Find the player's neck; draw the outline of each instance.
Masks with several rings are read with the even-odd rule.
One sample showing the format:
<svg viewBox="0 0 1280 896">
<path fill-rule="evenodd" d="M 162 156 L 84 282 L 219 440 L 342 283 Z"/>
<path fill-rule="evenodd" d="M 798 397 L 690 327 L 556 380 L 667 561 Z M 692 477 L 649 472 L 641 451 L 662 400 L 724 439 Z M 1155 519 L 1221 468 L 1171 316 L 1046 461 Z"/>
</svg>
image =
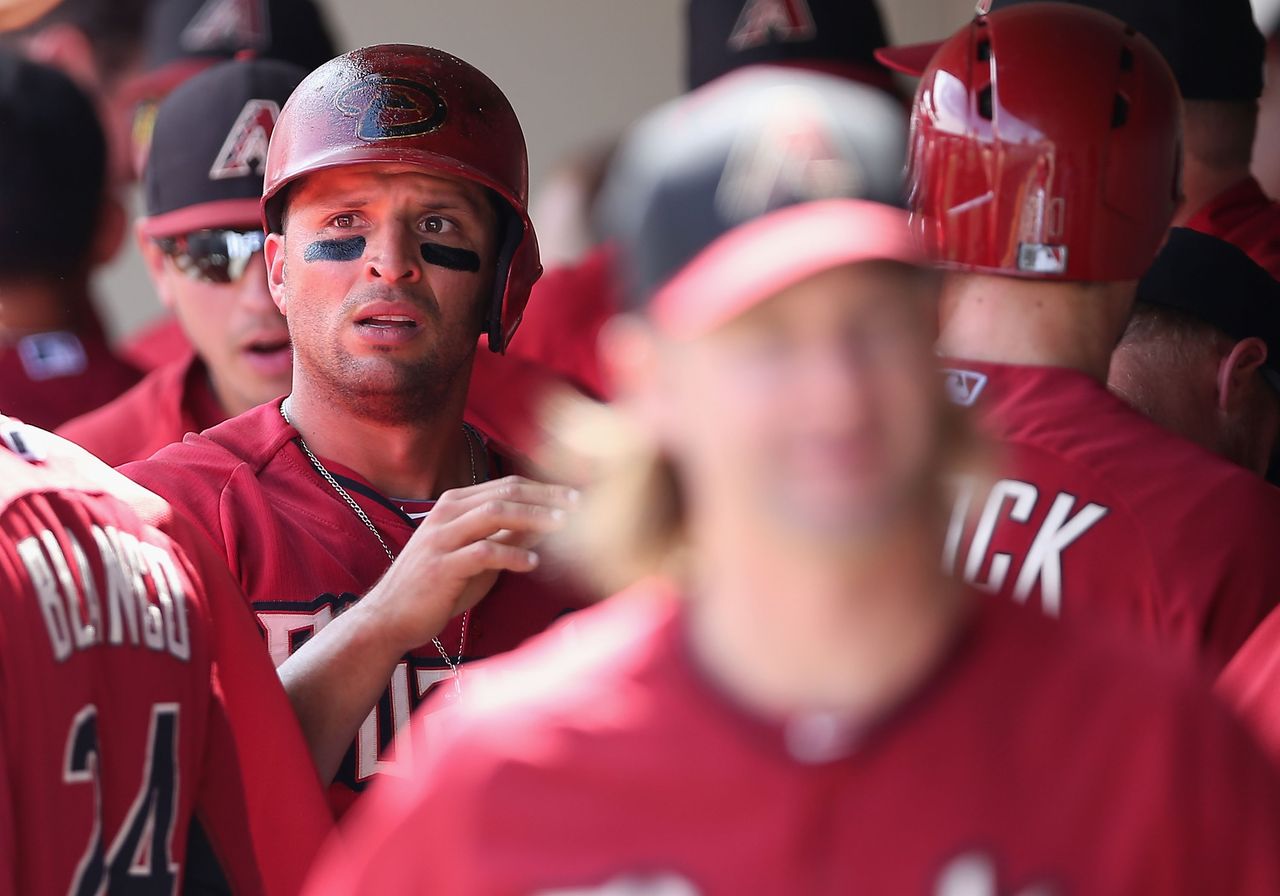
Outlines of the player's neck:
<svg viewBox="0 0 1280 896">
<path fill-rule="evenodd" d="M 355 471 L 388 497 L 411 499 L 436 499 L 443 491 L 472 484 L 472 453 L 481 449 L 470 443 L 461 426 L 466 389 L 458 396 L 450 396 L 431 418 L 402 422 L 387 422 L 360 415 L 348 414 L 345 409 L 296 378 L 293 391 L 287 400 L 289 419 L 314 454 Z M 483 458 L 474 457 L 477 471 L 483 464 Z"/>
<path fill-rule="evenodd" d="M 690 638 L 693 652 L 710 676 L 739 702 L 775 719 L 810 712 L 834 712 L 856 721 L 876 717 L 907 695 L 932 670 L 951 643 L 965 611 L 965 593 L 939 571 L 941 543 L 937 527 L 922 519 L 904 524 L 872 544 L 852 545 L 842 553 L 824 549 L 809 557 L 771 539 L 761 539 L 749 549 L 715 536 L 695 540 L 692 553 L 697 557 L 690 614 Z"/>
<path fill-rule="evenodd" d="M 84 326 L 84 311 L 90 307 L 87 283 L 81 279 L 69 278 L 66 284 L 54 284 L 38 279 L 14 280 L 0 284 L 0 335 L 17 338 L 34 333 L 62 330 L 79 330 Z"/>
<path fill-rule="evenodd" d="M 1188 154 L 1182 175 L 1182 186 L 1184 194 L 1184 201 L 1175 215 L 1172 226 L 1182 226 L 1224 192 L 1240 183 L 1251 174 L 1248 166 L 1213 167 L 1200 163 Z"/>
<path fill-rule="evenodd" d="M 1006 364 L 1063 367 L 1081 371 L 1105 383 L 1111 354 L 1126 325 L 1132 309 L 1135 282 L 1083 283 L 1029 280 L 974 274 L 950 274 L 946 279 L 940 304 L 939 352 L 946 357 Z"/>
</svg>

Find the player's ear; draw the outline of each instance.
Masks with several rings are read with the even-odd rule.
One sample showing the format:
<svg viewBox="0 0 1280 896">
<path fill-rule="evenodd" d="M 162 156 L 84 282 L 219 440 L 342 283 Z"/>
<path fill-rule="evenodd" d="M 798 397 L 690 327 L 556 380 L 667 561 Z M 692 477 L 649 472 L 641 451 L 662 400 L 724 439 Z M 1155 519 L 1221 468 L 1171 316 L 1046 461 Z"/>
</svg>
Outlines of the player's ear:
<svg viewBox="0 0 1280 896">
<path fill-rule="evenodd" d="M 161 303 L 168 309 L 173 310 L 175 300 L 169 287 L 169 281 L 166 272 L 167 257 L 152 237 L 145 232 L 143 220 L 134 223 L 133 229 L 135 241 Z"/>
<path fill-rule="evenodd" d="M 1246 399 L 1249 384 L 1258 370 L 1267 358 L 1267 346 L 1261 338 L 1249 337 L 1235 343 L 1231 350 L 1219 363 L 1217 380 L 1218 392 L 1218 407 L 1220 411 L 1229 412 L 1238 410 Z"/>
<path fill-rule="evenodd" d="M 273 301 L 282 315 L 287 315 L 287 299 L 284 288 L 285 264 L 284 235 L 276 233 L 267 233 L 264 245 L 264 256 L 267 268 L 268 284 Z"/>
</svg>

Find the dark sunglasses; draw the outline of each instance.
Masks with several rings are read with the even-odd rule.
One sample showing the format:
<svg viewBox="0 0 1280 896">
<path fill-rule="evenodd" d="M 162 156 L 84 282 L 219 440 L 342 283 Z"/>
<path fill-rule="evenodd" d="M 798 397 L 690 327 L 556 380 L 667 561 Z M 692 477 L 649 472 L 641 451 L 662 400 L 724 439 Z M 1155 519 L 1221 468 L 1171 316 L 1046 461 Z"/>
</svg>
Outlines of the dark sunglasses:
<svg viewBox="0 0 1280 896">
<path fill-rule="evenodd" d="M 240 279 L 255 254 L 263 250 L 265 235 L 262 230 L 206 229 L 180 236 L 157 238 L 156 243 L 165 254 L 172 259 L 179 270 L 193 279 L 216 284 L 230 284 Z"/>
</svg>

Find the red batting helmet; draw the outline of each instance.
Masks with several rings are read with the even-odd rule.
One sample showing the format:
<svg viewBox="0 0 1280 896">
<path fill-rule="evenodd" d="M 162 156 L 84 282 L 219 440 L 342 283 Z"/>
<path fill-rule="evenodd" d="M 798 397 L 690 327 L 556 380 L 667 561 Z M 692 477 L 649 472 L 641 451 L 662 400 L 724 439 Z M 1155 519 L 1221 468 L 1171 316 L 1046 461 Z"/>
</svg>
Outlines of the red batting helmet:
<svg viewBox="0 0 1280 896">
<path fill-rule="evenodd" d="M 1070 4 L 1046 2 L 1017 5 L 977 18 L 939 46 L 925 65 L 914 103 L 908 175 L 914 224 L 939 262 L 949 268 L 1035 278 L 1106 281 L 1136 279 L 1151 265 L 1180 200 L 1181 107 L 1176 80 L 1158 50 L 1146 39 L 1109 14 Z M 920 47 L 882 51 L 881 58 L 900 69 L 921 58 Z"/>
<path fill-rule="evenodd" d="M 497 278 L 486 326 L 491 350 L 502 352 L 519 324 L 532 287 L 542 272 L 535 233 L 527 213 L 528 193 L 527 154 L 522 130 L 508 99 L 488 77 L 464 61 L 438 50 L 410 45 L 380 45 L 356 50 L 322 64 L 298 86 L 281 112 L 272 137 L 266 163 L 262 213 L 266 230 L 280 233 L 286 186 L 315 171 L 364 163 L 408 163 L 431 173 L 469 180 L 490 189 L 510 212 L 500 222 Z"/>
</svg>

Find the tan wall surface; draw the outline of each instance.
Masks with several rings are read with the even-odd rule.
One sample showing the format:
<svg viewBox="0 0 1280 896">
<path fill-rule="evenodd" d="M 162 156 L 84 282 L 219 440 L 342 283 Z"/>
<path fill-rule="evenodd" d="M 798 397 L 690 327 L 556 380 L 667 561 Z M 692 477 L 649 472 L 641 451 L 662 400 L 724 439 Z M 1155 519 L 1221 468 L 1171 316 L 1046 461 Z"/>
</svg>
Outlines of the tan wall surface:
<svg viewBox="0 0 1280 896">
<path fill-rule="evenodd" d="M 684 47 L 683 0 L 413 0 L 321 0 L 343 48 L 382 42 L 422 43 L 448 50 L 483 69 L 506 91 L 522 121 L 530 148 L 531 179 L 536 200 L 538 183 L 559 157 L 586 143 L 613 135 L 645 110 L 681 91 Z M 133 245 L 99 277 L 98 289 L 113 334 L 125 334 L 160 311 Z M 891 37 L 900 41 L 933 39 L 949 33 L 972 13 L 973 0 L 880 0 Z"/>
</svg>

